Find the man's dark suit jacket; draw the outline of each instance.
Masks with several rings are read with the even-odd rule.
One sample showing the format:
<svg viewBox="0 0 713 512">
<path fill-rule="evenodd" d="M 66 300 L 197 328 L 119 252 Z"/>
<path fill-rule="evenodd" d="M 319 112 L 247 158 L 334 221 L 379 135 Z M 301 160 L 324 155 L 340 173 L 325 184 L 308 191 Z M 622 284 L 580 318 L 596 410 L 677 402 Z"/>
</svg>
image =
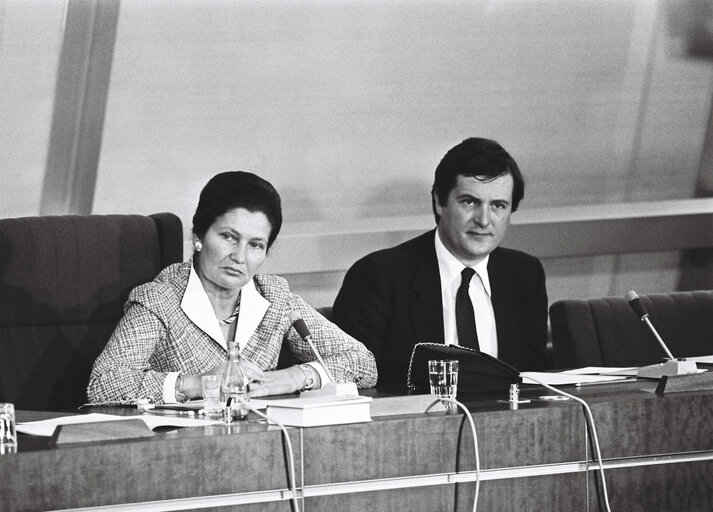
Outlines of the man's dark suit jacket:
<svg viewBox="0 0 713 512">
<path fill-rule="evenodd" d="M 378 370 L 378 388 L 390 391 L 405 391 L 410 355 L 415 344 L 421 342 L 445 342 L 440 279 L 433 230 L 395 247 L 371 253 L 358 261 L 349 269 L 333 307 L 333 321 L 345 331 L 366 345 L 376 358 Z M 538 259 L 523 252 L 497 247 L 490 255 L 488 270 L 498 341 L 498 358 L 521 370 L 546 370 L 547 314 L 548 306 L 544 271 Z"/>
</svg>

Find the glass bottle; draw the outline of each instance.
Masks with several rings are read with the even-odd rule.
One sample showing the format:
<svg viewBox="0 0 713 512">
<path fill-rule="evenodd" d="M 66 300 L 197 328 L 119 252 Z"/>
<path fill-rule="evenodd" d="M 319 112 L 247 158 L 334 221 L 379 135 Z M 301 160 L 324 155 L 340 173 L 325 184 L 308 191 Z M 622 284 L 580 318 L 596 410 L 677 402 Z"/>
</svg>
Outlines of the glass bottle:
<svg viewBox="0 0 713 512">
<path fill-rule="evenodd" d="M 228 343 L 228 358 L 221 382 L 221 402 L 225 404 L 225 419 L 227 423 L 231 423 L 236 420 L 246 419 L 248 414 L 248 409 L 247 404 L 249 401 L 248 380 L 242 368 L 240 361 L 240 355 L 237 343 L 232 341 Z"/>
</svg>

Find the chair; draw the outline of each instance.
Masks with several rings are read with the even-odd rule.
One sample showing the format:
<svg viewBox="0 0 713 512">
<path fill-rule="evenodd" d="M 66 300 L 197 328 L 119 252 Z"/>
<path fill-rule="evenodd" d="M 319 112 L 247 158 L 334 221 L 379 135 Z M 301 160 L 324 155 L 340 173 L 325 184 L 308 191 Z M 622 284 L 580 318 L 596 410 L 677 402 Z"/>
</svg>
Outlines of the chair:
<svg viewBox="0 0 713 512">
<path fill-rule="evenodd" d="M 183 244 L 182 224 L 178 217 L 168 212 L 148 216 L 132 215 L 46 216 L 0 220 L 0 401 L 13 402 L 17 409 L 42 410 L 60 410 L 73 409 L 86 402 L 86 388 L 93 363 L 104 347 L 123 312 L 122 308 L 132 288 L 154 278 L 164 266 L 182 260 Z"/>
<path fill-rule="evenodd" d="M 660 362 L 666 355 L 647 325 L 633 312 L 624 297 L 583 300 L 563 300 L 554 302 L 549 309 L 552 334 L 555 368 L 567 368 L 593 366 L 643 366 Z M 694 291 L 644 295 L 640 298 L 649 313 L 649 318 L 674 357 L 688 357 L 713 354 L 713 291 Z"/>
<path fill-rule="evenodd" d="M 317 311 L 328 320 L 331 322 L 332 320 L 332 307 L 330 306 L 322 306 L 324 307 L 320 307 L 316 308 Z"/>
</svg>

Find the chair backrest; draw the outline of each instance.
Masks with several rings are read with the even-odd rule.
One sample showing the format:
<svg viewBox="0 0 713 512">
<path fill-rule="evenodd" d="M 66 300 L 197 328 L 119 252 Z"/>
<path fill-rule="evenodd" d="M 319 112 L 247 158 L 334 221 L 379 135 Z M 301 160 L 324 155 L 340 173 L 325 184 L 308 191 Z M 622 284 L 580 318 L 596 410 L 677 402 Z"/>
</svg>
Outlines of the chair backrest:
<svg viewBox="0 0 713 512">
<path fill-rule="evenodd" d="M 328 320 L 331 322 L 332 320 L 332 307 L 330 306 L 322 306 L 324 307 L 320 307 L 316 308 L 317 311 Z"/>
<path fill-rule="evenodd" d="M 625 298 L 612 297 L 586 300 L 562 300 L 554 303 L 549 307 L 555 367 L 562 368 L 593 366 L 641 366 L 660 362 L 666 355 L 647 325 L 633 312 Z M 643 295 L 640 300 L 650 314 L 649 319 L 665 342 L 674 357 L 688 357 L 713 354 L 713 291 L 693 291 Z"/>
<path fill-rule="evenodd" d="M 75 408 L 86 401 L 86 388 L 93 363 L 104 347 L 122 314 L 122 308 L 132 288 L 154 278 L 165 266 L 182 260 L 183 237 L 181 220 L 173 214 L 163 213 L 149 216 L 132 215 L 46 216 L 0 220 L 0 401 L 13 402 L 18 409 L 43 410 L 62 410 Z"/>
</svg>

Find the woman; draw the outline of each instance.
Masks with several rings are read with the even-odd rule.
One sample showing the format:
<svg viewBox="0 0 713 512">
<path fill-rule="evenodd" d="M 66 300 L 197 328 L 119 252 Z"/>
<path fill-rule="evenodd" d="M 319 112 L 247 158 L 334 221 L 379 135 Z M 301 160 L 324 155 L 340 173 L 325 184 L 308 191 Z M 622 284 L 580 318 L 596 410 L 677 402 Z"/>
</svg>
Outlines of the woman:
<svg viewBox="0 0 713 512">
<path fill-rule="evenodd" d="M 137 287 L 130 293 L 123 316 L 104 350 L 94 364 L 87 391 L 91 403 L 148 398 L 157 403 L 168 403 L 201 397 L 201 375 L 222 374 L 226 359 L 227 339 L 238 343 L 252 396 L 281 394 L 319 387 L 328 380 L 326 374 L 309 347 L 291 326 L 290 315 L 294 310 L 301 315 L 312 334 L 312 339 L 336 381 L 354 381 L 360 389 L 373 386 L 377 379 L 374 357 L 363 345 L 329 322 L 290 290 L 285 279 L 276 276 L 257 274 L 281 228 L 282 218 L 280 196 L 271 184 L 258 176 L 245 172 L 224 172 L 213 177 L 203 189 L 193 220 L 194 255 L 191 261 L 168 266 L 151 282 Z M 279 370 L 275 370 L 284 340 L 298 361 L 309 362 Z"/>
</svg>

